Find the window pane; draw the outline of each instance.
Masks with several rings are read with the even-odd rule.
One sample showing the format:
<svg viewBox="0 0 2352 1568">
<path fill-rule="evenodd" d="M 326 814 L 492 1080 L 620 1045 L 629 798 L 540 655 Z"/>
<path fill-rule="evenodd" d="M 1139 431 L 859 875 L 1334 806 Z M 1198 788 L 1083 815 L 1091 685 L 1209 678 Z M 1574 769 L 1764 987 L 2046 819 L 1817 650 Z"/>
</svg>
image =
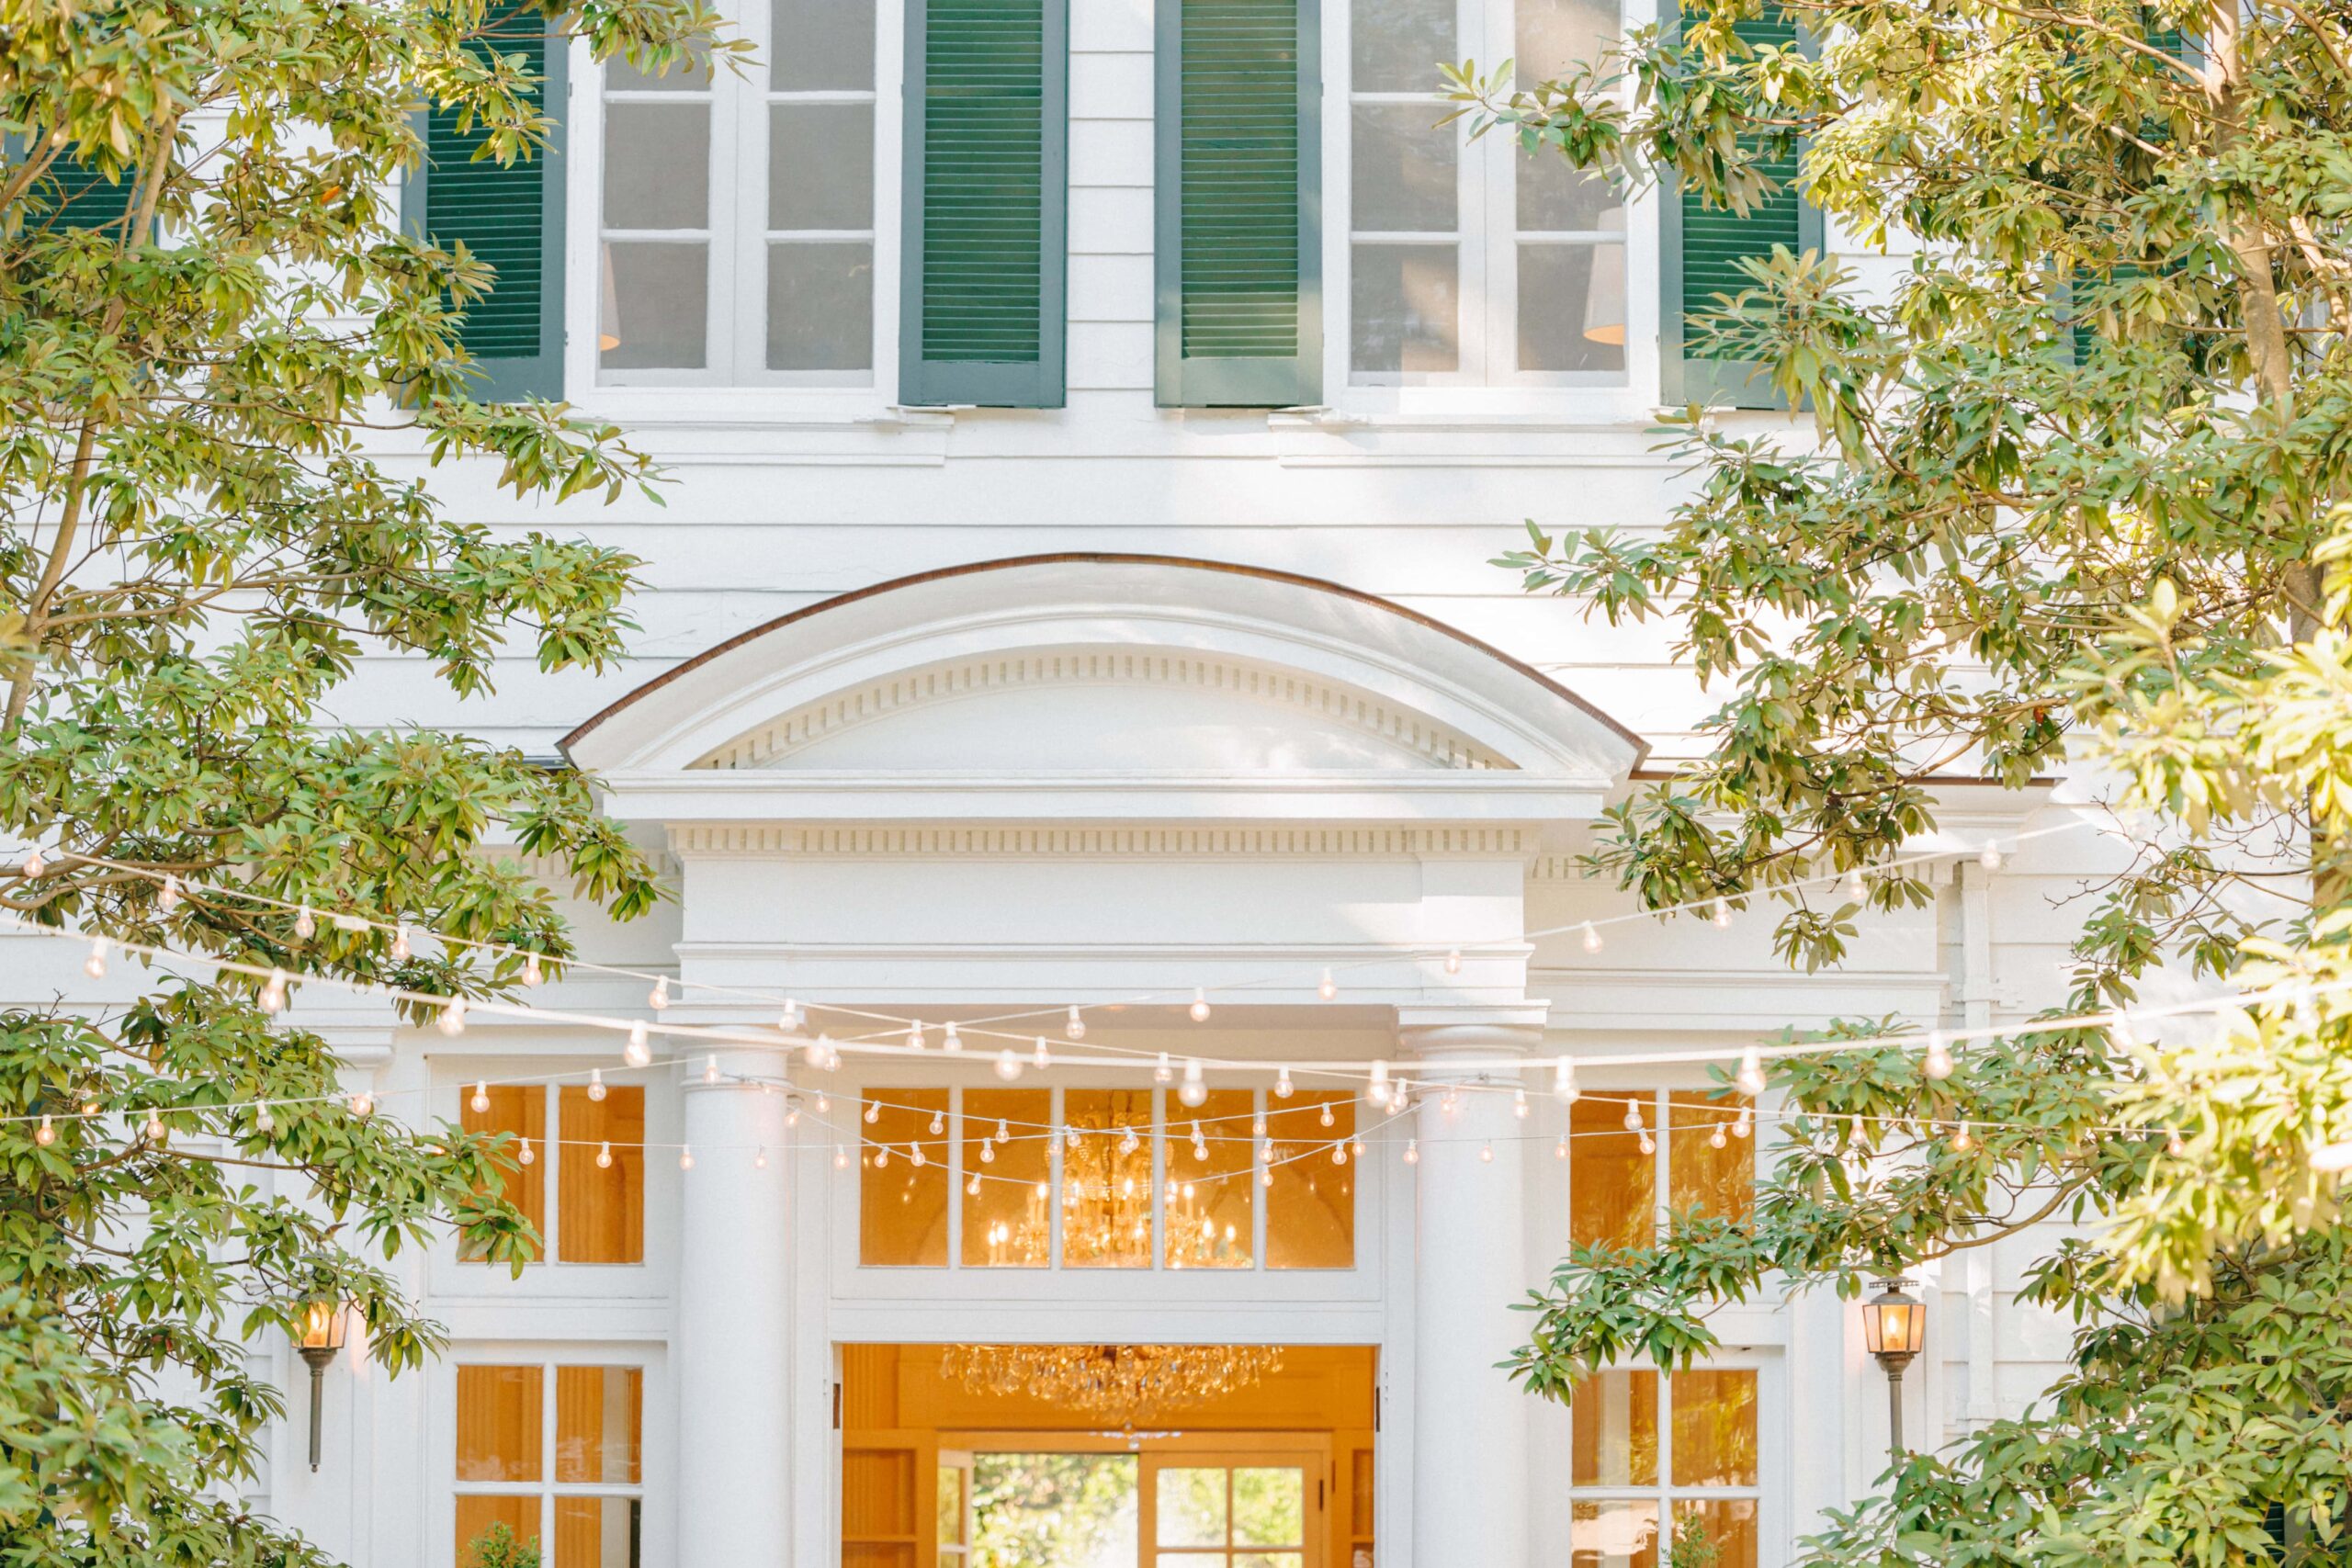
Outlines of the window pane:
<svg viewBox="0 0 2352 1568">
<path fill-rule="evenodd" d="M 861 1123 L 865 1138 L 861 1168 L 860 1258 L 865 1266 L 945 1267 L 948 1262 L 947 1240 L 949 1145 L 944 1122 L 950 1096 L 944 1089 L 891 1089 L 873 1090 L 874 1121 Z M 916 1167 L 911 1156 L 920 1145 L 925 1164 Z"/>
<path fill-rule="evenodd" d="M 1236 1553 L 1232 1559 L 1233 1568 L 1304 1568 L 1305 1558 L 1303 1552 L 1258 1552 Z M 1160 1560 L 1164 1565 L 1169 1560 L 1164 1558 Z"/>
<path fill-rule="evenodd" d="M 1519 365 L 1522 370 L 1621 372 L 1624 367 L 1624 321 L 1623 248 L 1618 244 L 1522 244 L 1518 247 Z"/>
<path fill-rule="evenodd" d="M 593 1484 L 636 1484 L 641 1480 L 642 1372 L 639 1369 L 588 1366 L 557 1368 L 557 1482 Z"/>
<path fill-rule="evenodd" d="M 1351 37 L 1351 88 L 1361 92 L 1435 92 L 1442 89 L 1438 64 L 1457 61 L 1454 0 L 1352 0 Z"/>
<path fill-rule="evenodd" d="M 865 370 L 872 367 L 873 245 L 864 243 L 781 243 L 769 245 L 767 362 L 771 369 Z"/>
<path fill-rule="evenodd" d="M 1151 1260 L 1152 1159 L 1151 1154 L 1152 1095 L 1150 1091 L 1074 1089 L 1064 1091 L 1064 1119 L 1069 1128 L 1082 1134 L 1076 1148 L 1064 1147 L 1063 1258 L 1069 1267 L 1149 1268 Z"/>
<path fill-rule="evenodd" d="M 1353 1267 L 1354 1180 L 1358 1167 L 1351 1156 L 1344 1166 L 1331 1161 L 1331 1146 L 1354 1135 L 1355 1100 L 1348 1094 L 1300 1094 L 1286 1101 L 1274 1100 L 1267 1121 L 1274 1145 L 1273 1181 L 1264 1189 L 1267 1207 L 1267 1267 L 1274 1269 L 1341 1269 Z"/>
<path fill-rule="evenodd" d="M 600 332 L 600 364 L 606 368 L 700 368 L 705 365 L 707 321 L 707 248 L 704 243 L 608 243 L 603 246 L 604 276 Z"/>
<path fill-rule="evenodd" d="M 1607 178 L 1597 172 L 1574 168 L 1554 149 L 1547 147 L 1532 152 L 1520 150 L 1514 153 L 1518 231 L 1524 232 L 1560 231 L 1589 232 L 1605 230 L 1622 234 L 1624 224 L 1622 202 Z"/>
<path fill-rule="evenodd" d="M 485 1192 L 501 1193 L 544 1237 L 545 1221 L 546 1088 L 537 1085 L 485 1087 L 488 1109 L 480 1112 L 473 1109 L 474 1089 L 461 1089 L 461 1128 L 468 1133 L 511 1134 L 504 1152 L 505 1168 L 484 1187 Z M 520 1139 L 527 1139 L 537 1157 L 528 1165 L 520 1164 Z M 459 1256 L 477 1259 L 482 1254 L 478 1247 L 463 1246 Z"/>
<path fill-rule="evenodd" d="M 462 1482 L 536 1482 L 542 1478 L 541 1441 L 543 1371 L 537 1366 L 460 1366 L 457 1370 L 457 1438 L 456 1479 Z M 535 1512 L 529 1520 L 535 1535 L 538 1522 Z"/>
<path fill-rule="evenodd" d="M 1744 1217 L 1752 1211 L 1754 1197 L 1753 1139 L 1732 1134 L 1741 1109 L 1748 1103 L 1743 1097 L 1713 1098 L 1707 1091 L 1677 1091 L 1670 1096 L 1668 1153 L 1668 1207 L 1678 1213 L 1697 1208 L 1719 1216 Z"/>
<path fill-rule="evenodd" d="M 1623 1247 L 1645 1245 L 1652 1239 L 1656 1200 L 1655 1156 L 1639 1149 L 1639 1134 L 1623 1127 L 1627 1096 L 1611 1093 L 1581 1098 L 1570 1109 L 1570 1238 L 1573 1245 Z M 1653 1101 L 1647 1094 L 1638 1096 L 1646 1118 Z"/>
<path fill-rule="evenodd" d="M 610 1087 L 604 1100 L 594 1100 L 585 1086 L 564 1086 L 559 1104 L 559 1133 L 563 1141 L 560 1162 L 557 1256 L 564 1262 L 632 1265 L 643 1261 L 645 1090 L 637 1085 Z"/>
<path fill-rule="evenodd" d="M 1567 75 L 1579 62 L 1596 61 L 1620 31 L 1618 7 L 1609 0 L 1516 0 L 1515 71 L 1519 86 L 1526 88 Z"/>
<path fill-rule="evenodd" d="M 456 1498 L 456 1561 L 459 1568 L 481 1568 L 486 1555 L 500 1560 L 493 1548 L 501 1527 L 514 1541 L 537 1544 L 540 1532 L 540 1502 L 536 1495 L 466 1495 Z M 510 1553 L 502 1560 L 507 1562 L 514 1561 Z"/>
<path fill-rule="evenodd" d="M 967 1267 L 1046 1267 L 1051 1262 L 1050 1147 L 1051 1090 L 1042 1089 L 974 1089 L 965 1091 L 962 1160 L 967 1182 L 962 1198 L 961 1262 Z M 996 1138 L 1001 1122 L 1005 1138 Z"/>
<path fill-rule="evenodd" d="M 1657 1568 L 1657 1539 L 1658 1519 L 1657 1504 L 1648 1501 L 1577 1502 L 1573 1506 L 1570 1561 L 1571 1568 Z"/>
<path fill-rule="evenodd" d="M 873 0 L 771 0 L 772 46 L 768 51 L 772 87 L 777 91 L 820 89 L 865 89 L 874 86 L 875 11 Z"/>
<path fill-rule="evenodd" d="M 1758 1486 L 1758 1375 L 1753 1370 L 1692 1371 L 1677 1373 L 1669 1382 L 1673 1406 L 1673 1483 L 1678 1486 Z"/>
<path fill-rule="evenodd" d="M 1757 1503 L 1745 1499 L 1716 1501 L 1679 1500 L 1674 1506 L 1678 1541 L 1712 1547 L 1716 1554 L 1705 1559 L 1713 1568 L 1758 1568 Z"/>
<path fill-rule="evenodd" d="M 1449 110 L 1437 103 L 1355 105 L 1352 111 L 1351 188 L 1354 207 L 1351 228 L 1358 231 L 1453 231 L 1457 226 L 1457 152 L 1460 127 L 1435 124 Z"/>
<path fill-rule="evenodd" d="M 958 1465 L 941 1465 L 937 1472 L 936 1513 L 936 1539 L 942 1547 L 967 1545 L 967 1510 L 966 1494 L 966 1471 Z"/>
<path fill-rule="evenodd" d="M 559 1497 L 555 1503 L 555 1551 L 552 1568 L 639 1568 L 641 1501 L 632 1497 Z"/>
<path fill-rule="evenodd" d="M 1169 1198 L 1166 1224 L 1166 1263 L 1169 1268 L 1247 1268 L 1252 1260 L 1255 1182 L 1252 1124 L 1256 1094 L 1249 1089 L 1214 1089 L 1197 1111 L 1171 1105 L 1166 1153 Z"/>
<path fill-rule="evenodd" d="M 1158 1545 L 1166 1546 L 1220 1546 L 1227 1541 L 1227 1471 L 1221 1468 L 1170 1468 L 1158 1471 L 1156 1497 Z"/>
<path fill-rule="evenodd" d="M 1232 1472 L 1232 1534 L 1235 1546 L 1302 1547 L 1305 1540 L 1305 1472 L 1297 1467 L 1238 1468 Z"/>
<path fill-rule="evenodd" d="M 672 63 L 667 73 L 656 75 L 642 72 L 617 56 L 605 62 L 605 88 L 611 91 L 662 91 L 692 92 L 708 90 L 714 84 L 707 46 L 697 44 Z"/>
<path fill-rule="evenodd" d="M 606 107 L 604 182 L 604 226 L 610 230 L 697 230 L 707 226 L 710 107 L 703 102 L 672 104 L 612 103 Z"/>
<path fill-rule="evenodd" d="M 1577 1386 L 1571 1396 L 1571 1483 L 1577 1486 L 1650 1486 L 1657 1482 L 1657 1374 L 1651 1371 L 1628 1371 L 1601 1372 Z"/>
<path fill-rule="evenodd" d="M 773 231 L 870 230 L 873 226 L 874 110 L 870 104 L 778 104 L 770 107 L 770 136 L 768 226 Z"/>
<path fill-rule="evenodd" d="M 1358 244 L 1352 247 L 1351 343 L 1354 369 L 1365 372 L 1452 372 L 1459 366 L 1457 249 L 1454 245 L 1395 245 Z"/>
</svg>

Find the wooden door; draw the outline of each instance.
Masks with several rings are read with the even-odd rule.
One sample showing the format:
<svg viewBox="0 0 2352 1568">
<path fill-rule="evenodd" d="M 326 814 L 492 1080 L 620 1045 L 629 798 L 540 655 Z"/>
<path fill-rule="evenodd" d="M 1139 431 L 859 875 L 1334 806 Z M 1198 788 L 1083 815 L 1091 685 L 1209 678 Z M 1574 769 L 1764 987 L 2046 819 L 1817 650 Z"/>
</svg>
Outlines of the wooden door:
<svg viewBox="0 0 2352 1568">
<path fill-rule="evenodd" d="M 1221 1448 L 1147 1445 L 1141 1458 L 1139 1514 L 1142 1568 L 1324 1568 L 1329 1458 L 1325 1445 L 1313 1447 Z"/>
</svg>

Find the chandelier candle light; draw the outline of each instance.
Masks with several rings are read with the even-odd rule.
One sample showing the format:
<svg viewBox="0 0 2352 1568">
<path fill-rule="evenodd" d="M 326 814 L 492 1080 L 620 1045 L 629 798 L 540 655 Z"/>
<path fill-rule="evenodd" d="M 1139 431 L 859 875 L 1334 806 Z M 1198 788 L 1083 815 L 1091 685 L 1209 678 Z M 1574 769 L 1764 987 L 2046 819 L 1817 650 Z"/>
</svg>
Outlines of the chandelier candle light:
<svg viewBox="0 0 2352 1568">
<path fill-rule="evenodd" d="M 941 1372 L 974 1393 L 1036 1399 L 1126 1427 L 1178 1408 L 1197 1405 L 1249 1388 L 1282 1368 L 1282 1348 L 1268 1346 L 1087 1345 L 955 1345 L 942 1352 Z"/>
</svg>

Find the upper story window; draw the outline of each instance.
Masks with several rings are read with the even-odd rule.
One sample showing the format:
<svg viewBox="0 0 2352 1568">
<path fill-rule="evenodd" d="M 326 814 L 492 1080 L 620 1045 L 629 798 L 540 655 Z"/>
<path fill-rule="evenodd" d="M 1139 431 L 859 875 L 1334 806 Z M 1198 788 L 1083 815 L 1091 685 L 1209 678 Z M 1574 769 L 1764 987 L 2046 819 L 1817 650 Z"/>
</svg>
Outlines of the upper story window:
<svg viewBox="0 0 2352 1568">
<path fill-rule="evenodd" d="M 540 1234 L 540 1261 L 577 1264 L 637 1264 L 644 1261 L 644 1182 L 645 1089 L 638 1086 L 605 1086 L 600 1079 L 589 1085 L 483 1085 L 463 1091 L 462 1128 L 469 1133 L 503 1133 L 515 1137 L 514 1168 L 503 1175 L 502 1190 Z M 547 1201 L 550 1184 L 556 1192 L 553 1206 Z"/>
<path fill-rule="evenodd" d="M 872 383 L 875 343 L 876 21 L 873 0 L 772 0 L 737 18 L 738 31 L 756 51 L 741 68 L 686 69 L 651 77 L 616 61 L 604 70 L 598 378 L 606 384 L 865 386 Z"/>
<path fill-rule="evenodd" d="M 1599 56 L 1621 30 L 1617 6 L 1601 0 L 1351 0 L 1349 70 L 1350 317 L 1348 331 L 1351 379 L 1360 384 L 1618 385 L 1626 373 L 1625 207 L 1602 177 L 1572 170 L 1555 154 L 1529 155 L 1500 133 L 1469 143 L 1460 125 L 1437 125 L 1451 108 L 1438 91 L 1436 62 L 1469 57 L 1487 64 L 1511 58 L 1521 87 L 1561 77 Z"/>
<path fill-rule="evenodd" d="M 1591 1092 L 1572 1105 L 1565 1146 L 1569 1168 L 1569 1238 L 1572 1246 L 1645 1246 L 1654 1237 L 1661 1213 L 1702 1210 L 1721 1216 L 1744 1216 L 1753 1209 L 1755 1160 L 1752 1111 L 1745 1099 L 1715 1096 L 1708 1090 L 1639 1090 Z"/>
<path fill-rule="evenodd" d="M 859 1261 L 865 1266 L 1119 1269 L 1319 1269 L 1353 1268 L 1357 1156 L 1355 1102 L 1345 1095 L 1214 1089 L 1201 1106 L 1188 1108 L 1162 1090 L 1031 1089 L 879 1089 L 861 1108 Z"/>
</svg>

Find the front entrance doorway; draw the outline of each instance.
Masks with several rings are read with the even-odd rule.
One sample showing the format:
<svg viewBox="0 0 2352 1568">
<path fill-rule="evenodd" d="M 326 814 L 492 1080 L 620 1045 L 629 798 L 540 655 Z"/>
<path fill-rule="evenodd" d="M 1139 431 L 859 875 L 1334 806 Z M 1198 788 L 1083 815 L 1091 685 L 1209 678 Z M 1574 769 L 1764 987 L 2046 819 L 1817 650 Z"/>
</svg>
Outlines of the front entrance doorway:
<svg viewBox="0 0 2352 1568">
<path fill-rule="evenodd" d="M 844 1347 L 842 1518 L 843 1568 L 1373 1568 L 1374 1359 L 1370 1348 L 1291 1348 L 1248 1385 L 1197 1392 L 1143 1413 L 1150 1420 L 1104 1427 L 1096 1414 L 996 1384 L 976 1388 L 953 1374 L 968 1355 L 943 1346 Z"/>
</svg>

